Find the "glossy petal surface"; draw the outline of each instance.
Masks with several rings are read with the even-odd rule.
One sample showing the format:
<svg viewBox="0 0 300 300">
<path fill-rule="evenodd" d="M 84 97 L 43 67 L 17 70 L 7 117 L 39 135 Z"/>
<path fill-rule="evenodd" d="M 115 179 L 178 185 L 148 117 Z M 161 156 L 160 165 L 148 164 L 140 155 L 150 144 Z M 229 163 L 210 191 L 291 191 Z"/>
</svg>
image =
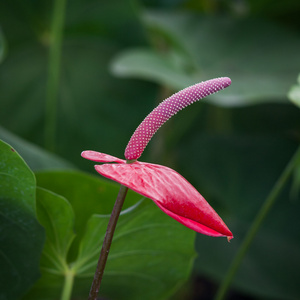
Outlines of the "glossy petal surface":
<svg viewBox="0 0 300 300">
<path fill-rule="evenodd" d="M 109 163 L 125 163 L 126 161 L 110 155 L 94 151 L 88 150 L 87 151 L 83 151 L 81 154 L 82 157 L 96 162 Z"/>
<path fill-rule="evenodd" d="M 164 166 L 147 163 L 136 162 L 131 164 L 107 164 L 95 166 L 97 172 L 106 177 L 116 181 L 124 185 L 146 197 L 151 199 L 167 214 L 179 222 L 196 231 L 211 236 L 226 236 L 231 238 L 232 234 L 223 221 L 208 203 L 190 183 L 179 174 L 173 170 Z"/>
</svg>

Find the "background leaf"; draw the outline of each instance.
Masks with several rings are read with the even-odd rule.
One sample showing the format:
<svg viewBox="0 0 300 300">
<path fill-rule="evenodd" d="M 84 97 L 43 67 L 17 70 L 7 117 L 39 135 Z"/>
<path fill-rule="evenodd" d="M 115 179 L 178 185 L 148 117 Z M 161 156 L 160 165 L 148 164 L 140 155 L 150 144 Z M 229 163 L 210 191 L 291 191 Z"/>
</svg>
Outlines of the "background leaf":
<svg viewBox="0 0 300 300">
<path fill-rule="evenodd" d="M 38 187 L 37 192 L 37 200 L 38 198 L 37 206 L 38 218 L 40 222 L 45 228 L 47 237 L 41 265 L 44 269 L 46 264 L 52 264 L 54 259 L 56 259 L 55 265 L 59 265 L 67 259 L 67 254 L 71 244 L 75 236 L 74 231 L 74 213 L 71 206 L 67 200 L 61 196 Z M 59 270 L 63 275 L 64 269 Z M 55 227 L 50 225 L 55 224 Z M 50 219 L 53 222 L 49 222 Z M 45 250 L 49 250 L 49 253 Z"/>
<path fill-rule="evenodd" d="M 47 239 L 41 263 L 43 275 L 39 281 L 27 295 L 25 299 L 57 299 L 61 293 L 66 274 L 70 272 L 75 275 L 74 292 L 73 296 L 86 298 L 89 291 L 109 217 L 106 212 L 111 212 L 119 186 L 92 176 L 78 172 L 45 172 L 37 174 L 39 186 L 52 186 L 56 192 L 61 189 L 68 197 L 69 203 L 62 197 L 42 189 L 38 189 L 38 215 L 41 222 L 46 229 Z M 152 299 L 164 299 L 173 293 L 188 277 L 195 255 L 193 248 L 195 232 L 191 231 L 167 216 L 150 200 L 145 200 L 138 205 L 131 206 L 120 216 L 103 281 L 103 287 L 101 293 L 111 299 Z M 126 200 L 126 207 L 141 197 L 130 190 Z M 73 238 L 73 225 L 76 233 L 76 237 L 69 251 L 69 245 Z M 76 217 L 73 221 L 73 211 Z"/>
<path fill-rule="evenodd" d="M 34 171 L 46 169 L 74 169 L 75 167 L 69 162 L 61 158 L 54 154 L 50 153 L 43 149 L 17 136 L 6 130 L 0 126 L 0 138 L 2 139 L 11 145 L 21 154 L 23 158 L 32 170 Z"/>
<path fill-rule="evenodd" d="M 49 171 L 36 173 L 38 185 L 66 198 L 71 203 L 75 216 L 75 227 L 76 237 L 72 245 L 69 255 L 71 259 L 75 259 L 81 238 L 84 234 L 86 225 L 90 217 L 94 214 L 110 214 L 116 197 L 118 193 L 119 189 L 118 185 L 106 180 L 102 180 L 96 175 L 92 175 L 78 171 Z M 140 200 L 141 196 L 129 190 L 128 197 L 124 205 L 124 208 L 128 207 Z"/>
<path fill-rule="evenodd" d="M 234 106 L 247 105 L 264 102 L 286 102 L 286 94 L 293 79 L 299 73 L 300 58 L 298 54 L 300 47 L 300 41 L 298 37 L 288 30 L 266 21 L 248 18 L 238 19 L 216 16 L 208 16 L 184 12 L 178 12 L 174 13 L 158 11 L 146 12 L 142 18 L 154 40 L 158 40 L 163 45 L 152 51 L 148 50 L 148 59 L 143 56 L 144 52 L 133 50 L 117 57 L 113 64 L 115 74 L 131 77 L 145 78 L 163 85 L 167 85 L 177 91 L 189 85 L 214 77 L 227 76 L 231 78 L 233 83 L 231 87 L 209 98 L 209 102 L 223 106 Z M 158 74 L 158 68 L 150 65 L 154 62 L 149 57 L 159 57 L 163 57 L 168 63 L 164 62 L 159 70 L 163 73 Z M 177 69 L 175 68 L 176 62 L 170 63 L 174 52 L 177 53 Z M 137 61 L 133 63 L 133 55 L 138 53 Z M 162 51 L 161 55 L 154 53 Z M 172 74 L 173 80 L 168 78 Z M 281 59 L 284 55 L 285 59 Z"/>
<path fill-rule="evenodd" d="M 288 94 L 289 99 L 296 105 L 299 107 L 300 107 L 300 74 L 298 77 L 298 85 L 293 85 Z"/>
<path fill-rule="evenodd" d="M 47 190 L 38 187 L 37 192 L 37 211 L 38 219 L 45 229 L 46 233 L 46 242 L 42 254 L 40 265 L 42 276 L 31 291 L 26 296 L 24 299 L 54 299 L 58 298 L 63 288 L 65 277 L 69 269 L 67 257 L 70 246 L 75 236 L 74 231 L 74 213 L 71 206 L 67 200 L 63 197 Z"/>
<path fill-rule="evenodd" d="M 34 175 L 23 160 L 11 146 L 1 141 L 0 142 L 0 229 L 1 234 L 0 239 L 0 299 L 19 299 L 39 277 L 39 260 L 44 240 L 44 233 L 43 229 L 37 221 L 35 203 L 35 191 L 36 185 Z"/>
<path fill-rule="evenodd" d="M 182 89 L 195 83 L 194 79 L 188 74 L 178 65 L 176 60 L 181 58 L 175 53 L 173 57 L 171 51 L 167 54 L 163 54 L 147 49 L 131 49 L 133 50 L 128 50 L 116 56 L 112 62 L 111 69 L 114 74 L 118 76 L 125 77 L 141 78 L 169 86 L 176 90 Z"/>
<path fill-rule="evenodd" d="M 164 299 L 170 296 L 188 277 L 194 255 L 193 246 L 193 241 L 195 233 L 184 227 L 165 215 L 149 200 L 145 200 L 138 207 L 129 211 L 121 216 L 117 226 L 117 230 L 113 242 L 103 282 L 103 289 L 100 294 L 107 296 L 110 299 Z M 107 216 L 103 221 L 103 216 L 96 215 L 91 218 L 88 223 L 87 230 L 82 242 L 77 263 L 75 265 L 75 269 L 78 269 L 78 275 L 79 279 L 92 280 L 98 254 L 95 245 L 97 240 L 103 241 L 104 235 L 104 228 L 103 223 L 109 221 Z"/>
</svg>

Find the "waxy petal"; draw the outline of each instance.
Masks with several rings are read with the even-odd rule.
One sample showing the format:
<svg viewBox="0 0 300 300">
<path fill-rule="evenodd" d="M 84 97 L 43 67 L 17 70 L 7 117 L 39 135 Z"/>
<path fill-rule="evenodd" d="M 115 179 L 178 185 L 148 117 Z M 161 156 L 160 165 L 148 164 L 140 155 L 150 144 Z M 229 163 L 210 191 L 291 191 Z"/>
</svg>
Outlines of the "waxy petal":
<svg viewBox="0 0 300 300">
<path fill-rule="evenodd" d="M 97 172 L 106 177 L 122 184 L 144 196 L 151 199 L 167 214 L 179 222 L 196 231 L 211 236 L 226 236 L 230 239 L 233 235 L 223 221 L 208 203 L 190 183 L 179 174 L 173 170 L 164 166 L 147 163 L 137 162 L 129 164 L 113 164 L 95 165 Z"/>
<path fill-rule="evenodd" d="M 125 150 L 125 158 L 128 160 L 138 159 L 153 136 L 160 127 L 170 118 L 179 111 L 191 104 L 209 95 L 217 92 L 227 87 L 231 84 L 231 79 L 227 77 L 221 77 L 202 82 L 186 88 L 171 96 L 159 104 L 143 121 L 137 128 L 133 134 Z"/>
<path fill-rule="evenodd" d="M 198 222 L 192 220 L 178 215 L 165 208 L 158 203 L 159 202 L 154 201 L 161 210 L 171 217 L 184 225 L 189 228 L 193 230 L 202 234 L 203 234 L 216 237 L 224 236 L 224 235 L 208 227 L 203 225 Z M 226 237 L 228 237 L 228 240 L 232 239 L 232 235 Z"/>
<path fill-rule="evenodd" d="M 126 163 L 126 161 L 110 155 L 94 151 L 88 150 L 87 151 L 83 151 L 81 154 L 82 157 L 96 162 L 109 163 Z"/>
</svg>

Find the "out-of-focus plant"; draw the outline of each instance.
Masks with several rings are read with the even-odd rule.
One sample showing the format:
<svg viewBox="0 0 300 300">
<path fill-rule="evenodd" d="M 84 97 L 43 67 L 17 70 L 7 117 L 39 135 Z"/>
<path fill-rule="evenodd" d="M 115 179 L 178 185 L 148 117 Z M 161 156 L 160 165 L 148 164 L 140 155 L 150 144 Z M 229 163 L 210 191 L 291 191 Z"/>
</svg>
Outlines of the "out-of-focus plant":
<svg viewBox="0 0 300 300">
<path fill-rule="evenodd" d="M 1 31 L 1 26 L 0 29 L 0 64 L 4 58 L 5 52 L 5 42 L 2 30 Z"/>
<path fill-rule="evenodd" d="M 296 105 L 299 107 L 300 107 L 300 74 L 298 77 L 298 84 L 293 86 L 290 90 L 288 94 L 288 96 L 290 100 L 291 101 Z"/>
<path fill-rule="evenodd" d="M 299 18 L 300 2 L 296 0 L 282 1 L 275 4 L 269 0 L 239 1 L 128 1 L 112 0 L 108 2 L 89 0 L 68 2 L 65 10 L 63 36 L 60 52 L 61 60 L 57 93 L 55 147 L 56 155 L 43 150 L 45 139 L 45 108 L 50 48 L 54 38 L 50 23 L 53 18 L 53 1 L 0 1 L 0 92 L 0 138 L 12 145 L 34 172 L 38 186 L 51 192 L 37 189 L 37 213 L 29 215 L 36 239 L 35 258 L 18 253 L 22 247 L 13 247 L 15 239 L 5 234 L 5 253 L 21 258 L 19 278 L 27 272 L 27 280 L 17 287 L 9 285 L 11 276 L 18 276 L 17 269 L 1 269 L 6 276 L 1 293 L 20 293 L 30 288 L 28 299 L 42 298 L 57 299 L 66 282 L 69 287 L 73 276 L 76 296 L 87 294 L 97 259 L 95 255 L 88 265 L 92 268 L 77 274 L 70 272 L 71 262 L 77 261 L 80 244 L 84 245 L 100 217 L 92 217 L 93 212 L 101 215 L 110 213 L 118 187 L 74 170 L 74 166 L 90 171 L 85 161 L 78 158 L 82 148 L 97 149 L 120 157 L 129 135 L 139 121 L 139 116 L 146 113 L 157 105 L 152 100 L 166 98 L 177 90 L 205 79 L 225 74 L 232 78 L 234 85 L 191 108 L 187 108 L 165 125 L 145 151 L 143 160 L 170 166 L 177 170 L 207 197 L 236 235 L 230 246 L 219 240 L 196 234 L 197 259 L 193 250 L 195 234 L 179 225 L 174 229 L 155 206 L 145 200 L 120 217 L 120 238 L 114 243 L 103 284 L 103 293 L 119 299 L 121 289 L 113 288 L 116 281 L 122 284 L 122 291 L 131 298 L 165 299 L 174 294 L 175 288 L 188 278 L 193 264 L 193 275 L 216 283 L 222 281 L 257 213 L 298 146 L 300 127 L 299 108 L 288 101 L 286 95 L 299 72 Z M 292 187 L 288 179 L 266 216 L 245 255 L 232 282 L 232 287 L 252 298 L 294 300 L 300 297 L 298 277 L 300 243 L 298 231 L 299 225 L 299 166 L 294 168 Z M 48 234 L 45 251 L 56 249 L 53 245 L 60 245 L 60 259 L 67 253 L 67 257 L 53 266 L 42 253 L 42 279 L 31 287 L 38 273 L 36 258 L 44 236 L 35 225 L 38 219 L 49 232 L 50 224 L 39 210 L 42 197 L 45 208 L 49 202 L 56 203 L 69 217 L 63 228 L 55 211 L 48 220 L 57 222 L 55 226 L 64 229 L 68 238 L 63 241 Z M 122 234 L 137 226 L 145 228 L 132 237 L 132 248 L 122 241 Z M 10 233 L 11 216 L 18 214 L 13 204 L 3 214 L 8 217 L 0 225 Z M 166 231 L 155 234 L 155 228 L 146 230 L 148 218 L 157 221 Z M 184 299 L 192 299 L 197 286 L 192 277 Z M 18 155 L 8 146 L 0 149 L 13 155 L 15 165 L 22 169 Z M 126 199 L 125 208 L 135 204 L 141 197 L 132 194 Z M 76 235 L 68 252 L 65 246 L 74 233 L 67 229 L 75 226 Z M 4 181 L 17 189 L 20 182 L 4 175 Z M 30 236 L 27 231 L 23 246 L 28 253 Z M 135 252 L 141 253 L 135 265 L 129 254 Z M 161 239 L 161 235 L 170 237 L 168 245 Z M 26 261 L 31 261 L 34 267 L 26 270 Z M 135 212 L 140 215 L 139 221 L 131 216 Z M 24 197 L 30 202 L 29 207 L 33 207 L 34 200 Z M 7 191 L 2 185 L 0 195 Z M 154 239 L 158 249 L 152 249 Z M 166 274 L 167 268 L 172 268 L 173 272 Z M 13 236 L 18 237 L 20 226 Z M 98 202 L 101 197 L 110 200 Z M 82 198 L 90 200 L 80 204 Z M 20 174 L 20 181 L 27 179 Z M 19 211 L 22 222 L 23 211 Z M 50 215 L 53 207 L 47 209 Z M 65 171 L 53 171 L 59 168 Z"/>
</svg>

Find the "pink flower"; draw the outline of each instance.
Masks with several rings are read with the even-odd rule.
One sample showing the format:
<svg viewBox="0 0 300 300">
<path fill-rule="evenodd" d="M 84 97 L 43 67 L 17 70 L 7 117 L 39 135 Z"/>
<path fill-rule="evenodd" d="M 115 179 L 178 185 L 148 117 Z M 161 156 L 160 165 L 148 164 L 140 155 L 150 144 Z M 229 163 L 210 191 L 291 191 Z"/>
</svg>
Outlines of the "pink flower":
<svg viewBox="0 0 300 300">
<path fill-rule="evenodd" d="M 168 215 L 179 222 L 197 232 L 211 236 L 225 236 L 230 240 L 233 236 L 229 229 L 218 215 L 208 203 L 190 183 L 174 170 L 164 166 L 148 163 L 136 161 L 141 155 L 150 140 L 159 127 L 180 110 L 196 101 L 201 99 L 206 96 L 216 92 L 230 85 L 231 81 L 229 78 L 223 77 L 202 82 L 187 88 L 173 95 L 164 101 L 151 112 L 138 127 L 132 136 L 125 150 L 125 157 L 128 161 L 105 154 L 93 151 L 86 151 L 82 152 L 82 157 L 96 162 L 100 162 L 105 164 L 95 166 L 96 171 L 102 175 L 117 182 L 154 201 L 157 206 Z"/>
</svg>

